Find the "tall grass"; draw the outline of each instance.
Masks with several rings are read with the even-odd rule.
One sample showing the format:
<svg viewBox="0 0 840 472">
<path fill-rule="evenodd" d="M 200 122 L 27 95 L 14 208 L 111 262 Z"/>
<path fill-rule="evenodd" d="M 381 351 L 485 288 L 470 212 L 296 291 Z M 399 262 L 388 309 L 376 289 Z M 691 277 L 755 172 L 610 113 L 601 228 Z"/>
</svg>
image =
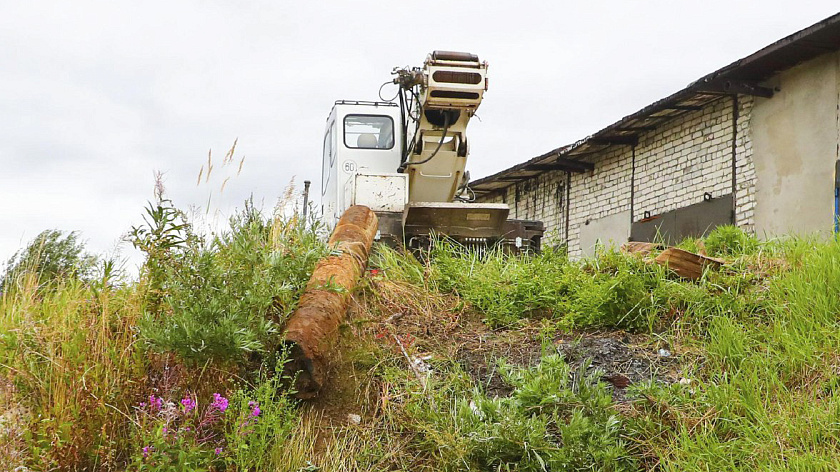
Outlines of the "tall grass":
<svg viewBox="0 0 840 472">
<path fill-rule="evenodd" d="M 15 287 L 4 292 L 0 301 L 0 372 L 16 386 L 19 406 L 29 412 L 26 439 L 30 459 L 44 470 L 108 469 L 124 458 L 119 456 L 126 436 L 126 417 L 137 391 L 137 380 L 144 376 L 144 363 L 137 357 L 135 321 L 140 311 L 140 297 L 133 287 L 115 287 L 104 281 L 98 289 L 75 279 L 53 281 L 47 291 L 38 282 L 38 274 L 29 272 L 17 274 Z"/>
<path fill-rule="evenodd" d="M 817 242 L 811 239 L 794 239 L 768 244 L 763 248 L 772 253 L 789 257 L 791 268 L 767 280 L 760 288 L 765 301 L 752 317 L 737 309 L 720 309 L 707 311 L 708 321 L 701 345 L 706 354 L 706 362 L 692 373 L 697 383 L 647 392 L 654 404 L 638 406 L 644 413 L 636 424 L 638 436 L 657 457 L 666 471 L 723 470 L 835 470 L 840 460 L 840 394 L 836 381 L 840 363 L 840 300 L 836 295 L 840 286 L 840 245 L 837 241 Z M 705 307 L 713 307 L 713 301 L 706 301 Z"/>
<path fill-rule="evenodd" d="M 343 333 L 362 337 L 349 363 L 354 372 L 341 379 L 365 378 L 361 424 L 334 424 L 348 412 L 325 411 L 334 417 L 303 416 L 275 378 L 257 373 L 277 367 L 267 361 L 279 341 L 281 325 L 293 308 L 316 260 L 328 252 L 312 227 L 293 218 L 265 217 L 251 207 L 233 217 L 227 229 L 206 237 L 195 234 L 183 214 L 164 199 L 150 206 L 146 225 L 134 229 L 135 243 L 149 255 L 138 282 L 117 282 L 108 268 L 100 277 L 82 276 L 70 266 L 47 278 L 36 264 L 6 275 L 0 307 L 0 406 L 0 439 L 6 447 L 0 455 L 37 470 L 171 470 L 170 463 L 150 464 L 142 449 L 145 443 L 159 445 L 158 458 L 172 442 L 162 424 L 189 425 L 158 416 L 147 424 L 139 420 L 139 404 L 153 394 L 171 402 L 166 408 L 186 418 L 185 400 L 209 398 L 213 392 L 230 398 L 230 410 L 218 418 L 214 449 L 190 435 L 183 462 L 227 470 L 635 470 L 692 471 L 725 470 L 837 470 L 840 450 L 840 242 L 797 239 L 761 243 L 733 228 L 722 228 L 703 240 L 684 241 L 684 246 L 726 259 L 724 266 L 689 282 L 640 257 L 604 250 L 590 260 L 572 261 L 555 249 L 527 257 L 471 251 L 441 242 L 426 261 L 380 247 L 370 261 L 376 271 L 359 301 L 375 300 Z M 619 329 L 646 332 L 693 352 L 683 359 L 684 382 L 671 385 L 653 382 L 631 386 L 627 404 L 615 405 L 595 370 L 569 365 L 546 342 L 540 364 L 518 367 L 498 366 L 513 393 L 493 399 L 466 374 L 445 344 L 470 309 L 494 329 L 533 328 L 535 319 L 555 330 Z M 401 316 L 417 336 L 441 337 L 412 344 L 395 336 Z M 424 350 L 432 351 L 427 378 L 412 367 Z M 165 460 L 176 459 L 175 448 L 166 450 Z M 452 342 L 462 342 L 470 336 L 455 333 Z"/>
<path fill-rule="evenodd" d="M 261 421 L 244 437 L 233 435 L 228 443 L 237 447 L 214 456 L 213 448 L 193 443 L 183 463 L 202 463 L 205 457 L 227 465 L 227 470 L 248 470 L 250 464 L 266 463 L 270 451 L 285 439 L 276 431 L 290 431 L 298 415 L 275 379 L 267 380 L 256 372 L 283 358 L 273 350 L 279 344 L 281 324 L 293 309 L 315 262 L 328 250 L 316 237 L 316 226 L 302 224 L 294 217 L 265 218 L 250 205 L 231 219 L 230 229 L 210 236 L 195 235 L 183 213 L 163 198 L 148 209 L 146 225 L 133 229 L 134 242 L 149 255 L 139 281 L 116 281 L 113 263 L 104 263 L 100 278 L 78 276 L 89 260 L 75 243 L 47 245 L 46 252 L 38 249 L 45 244 L 34 241 L 19 264 L 5 274 L 0 304 L 0 371 L 2 392 L 11 396 L 0 411 L 0 437 L 19 449 L 5 456 L 37 470 L 124 470 L 129 463 L 147 471 L 146 454 L 136 438 L 149 438 L 166 443 L 169 439 L 141 426 L 135 412 L 152 394 L 176 404 L 184 398 L 206 398 L 213 392 L 231 396 L 234 406 Z M 61 270 L 49 270 L 55 263 L 62 260 Z M 249 404 L 263 403 L 257 414 Z M 267 354 L 262 361 L 253 354 Z M 251 389 L 260 394 L 251 399 Z"/>
<path fill-rule="evenodd" d="M 600 251 L 595 258 L 578 261 L 570 261 L 562 250 L 549 249 L 537 255 L 522 256 L 508 255 L 498 251 L 475 251 L 442 240 L 435 245 L 426 268 L 413 262 L 408 254 L 401 256 L 390 250 L 382 250 L 373 262 L 385 271 L 386 275 L 415 283 L 421 283 L 429 289 L 456 294 L 482 314 L 486 322 L 494 327 L 515 327 L 523 321 L 541 318 L 556 320 L 565 328 L 611 328 L 650 332 L 663 329 L 709 307 L 709 301 L 721 296 L 731 300 L 732 304 L 742 304 L 744 310 L 752 310 L 745 295 L 758 280 L 751 278 L 745 265 L 732 265 L 718 273 L 709 273 L 699 284 L 681 280 L 660 265 L 612 250 Z M 728 240 L 731 236 L 723 235 L 722 240 Z"/>
</svg>

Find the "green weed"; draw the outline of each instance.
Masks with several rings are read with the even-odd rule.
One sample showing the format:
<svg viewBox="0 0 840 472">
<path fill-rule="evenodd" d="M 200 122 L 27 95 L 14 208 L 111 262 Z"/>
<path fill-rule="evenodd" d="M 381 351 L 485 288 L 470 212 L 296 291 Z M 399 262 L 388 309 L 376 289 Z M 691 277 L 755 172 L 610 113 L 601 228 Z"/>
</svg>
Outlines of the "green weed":
<svg viewBox="0 0 840 472">
<path fill-rule="evenodd" d="M 249 205 L 245 210 L 231 218 L 229 229 L 208 239 L 189 234 L 189 226 L 177 225 L 177 231 L 187 232 L 186 237 L 165 238 L 161 249 L 154 238 L 147 249 L 148 259 L 149 289 L 145 314 L 139 323 L 141 335 L 148 346 L 156 351 L 177 353 L 181 358 L 194 362 L 216 361 L 242 363 L 250 354 L 272 352 L 279 342 L 279 327 L 291 313 L 315 263 L 327 252 L 325 245 L 318 240 L 314 228 L 299 227 L 296 220 L 266 219 Z M 155 234 L 158 226 L 169 224 L 167 219 L 161 223 L 153 223 L 143 234 Z M 165 258 L 166 264 L 154 262 L 161 257 Z"/>
<path fill-rule="evenodd" d="M 719 257 L 745 255 L 753 254 L 759 249 L 760 245 L 758 239 L 754 236 L 745 232 L 740 228 L 733 225 L 723 225 L 715 228 L 705 239 L 705 247 L 710 255 Z"/>
<path fill-rule="evenodd" d="M 635 461 L 628 452 L 623 438 L 622 420 L 613 409 L 610 394 L 599 380 L 597 370 L 585 375 L 587 364 L 574 371 L 558 355 L 544 355 L 538 365 L 528 369 L 503 366 L 504 377 L 515 388 L 508 398 L 489 398 L 476 389 L 469 390 L 462 377 L 454 371 L 434 384 L 432 397 L 418 392 L 412 394 L 406 407 L 410 422 L 419 434 L 416 444 L 444 470 L 506 470 L 529 471 L 562 470 L 598 470 L 609 471 L 636 470 Z"/>
</svg>

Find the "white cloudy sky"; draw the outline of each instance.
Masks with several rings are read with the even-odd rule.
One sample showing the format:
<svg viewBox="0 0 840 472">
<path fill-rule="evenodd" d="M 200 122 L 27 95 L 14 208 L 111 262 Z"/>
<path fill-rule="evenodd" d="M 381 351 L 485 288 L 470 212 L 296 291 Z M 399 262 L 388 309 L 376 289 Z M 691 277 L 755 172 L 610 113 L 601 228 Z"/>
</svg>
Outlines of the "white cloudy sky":
<svg viewBox="0 0 840 472">
<path fill-rule="evenodd" d="M 0 0 L 0 262 L 44 229 L 80 230 L 93 252 L 110 252 L 131 225 L 140 223 L 143 207 L 152 196 L 154 170 L 163 172 L 169 196 L 181 207 L 210 205 L 211 213 L 226 215 L 250 195 L 269 210 L 290 181 L 319 180 L 320 150 L 325 119 L 335 99 L 373 100 L 394 66 L 419 65 L 434 48 L 475 52 L 490 63 L 490 89 L 470 130 L 472 153 L 468 168 L 476 179 L 585 136 L 723 66 L 840 10 L 836 1 L 790 2 L 775 0 L 638 1 L 616 0 L 595 2 L 525 1 L 332 2 L 215 0 L 191 1 Z M 235 166 L 221 167 L 221 158 L 237 137 L 236 161 L 245 156 L 243 171 L 237 177 Z M 196 185 L 197 175 L 211 148 L 216 168 L 208 184 Z M 231 177 L 223 193 L 219 188 L 226 177 Z"/>
</svg>

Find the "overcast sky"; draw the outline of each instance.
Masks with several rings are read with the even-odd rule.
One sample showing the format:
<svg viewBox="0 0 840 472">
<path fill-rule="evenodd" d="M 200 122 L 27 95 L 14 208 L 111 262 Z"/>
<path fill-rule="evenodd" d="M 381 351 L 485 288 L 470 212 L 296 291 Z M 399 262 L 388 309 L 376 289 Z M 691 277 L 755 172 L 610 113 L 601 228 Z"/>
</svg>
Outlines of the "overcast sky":
<svg viewBox="0 0 840 472">
<path fill-rule="evenodd" d="M 478 1 L 377 2 L 199 1 L 74 1 L 0 0 L 0 260 L 4 261 L 44 229 L 79 230 L 93 252 L 111 253 L 125 232 L 141 221 L 143 207 L 153 197 L 154 171 L 163 172 L 168 195 L 180 207 L 209 207 L 211 215 L 227 215 L 250 195 L 269 211 L 293 178 L 300 190 L 303 179 L 313 180 L 313 194 L 318 195 L 321 145 L 326 117 L 336 99 L 374 100 L 394 66 L 420 66 L 428 53 L 436 49 L 468 51 L 489 62 L 490 87 L 476 119 L 470 123 L 471 156 L 468 165 L 474 180 L 585 136 L 723 66 L 839 11 L 837 1 L 804 2 L 712 0 L 700 1 L 502 2 Z M 210 150 L 215 168 L 208 183 L 195 184 Z M 238 137 L 234 163 L 222 167 L 222 157 Z M 123 245 L 123 253 L 137 260 L 130 247 Z"/>
</svg>

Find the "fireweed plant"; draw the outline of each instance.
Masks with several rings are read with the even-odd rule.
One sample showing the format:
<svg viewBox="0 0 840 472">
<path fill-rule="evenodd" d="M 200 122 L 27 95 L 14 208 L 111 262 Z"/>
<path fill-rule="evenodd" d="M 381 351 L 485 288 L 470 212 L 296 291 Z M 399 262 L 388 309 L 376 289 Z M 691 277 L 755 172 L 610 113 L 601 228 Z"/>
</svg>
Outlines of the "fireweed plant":
<svg viewBox="0 0 840 472">
<path fill-rule="evenodd" d="M 136 417 L 131 466 L 132 471 L 208 471 L 223 470 L 260 470 L 272 464 L 272 456 L 266 453 L 287 441 L 299 420 L 294 404 L 283 385 L 283 376 L 276 372 L 272 377 L 264 376 L 255 387 L 237 390 L 230 399 L 217 392 L 203 402 L 192 395 L 186 395 L 178 401 L 151 395 L 135 408 Z"/>
<path fill-rule="evenodd" d="M 222 455 L 225 449 L 224 425 L 229 403 L 227 398 L 215 392 L 212 400 L 203 407 L 195 397 L 186 396 L 178 402 L 150 395 L 147 401 L 140 403 L 136 409 L 136 449 L 133 456 L 132 470 L 144 471 L 171 470 L 210 470 L 223 463 Z"/>
<path fill-rule="evenodd" d="M 279 363 L 273 376 L 263 376 L 254 388 L 249 390 L 239 390 L 232 396 L 228 413 L 225 419 L 225 448 L 221 455 L 228 470 L 267 470 L 277 465 L 276 458 L 269 451 L 276 453 L 288 442 L 300 420 L 299 413 L 295 408 L 295 404 L 284 385 L 289 379 L 282 377 L 282 362 Z"/>
</svg>

